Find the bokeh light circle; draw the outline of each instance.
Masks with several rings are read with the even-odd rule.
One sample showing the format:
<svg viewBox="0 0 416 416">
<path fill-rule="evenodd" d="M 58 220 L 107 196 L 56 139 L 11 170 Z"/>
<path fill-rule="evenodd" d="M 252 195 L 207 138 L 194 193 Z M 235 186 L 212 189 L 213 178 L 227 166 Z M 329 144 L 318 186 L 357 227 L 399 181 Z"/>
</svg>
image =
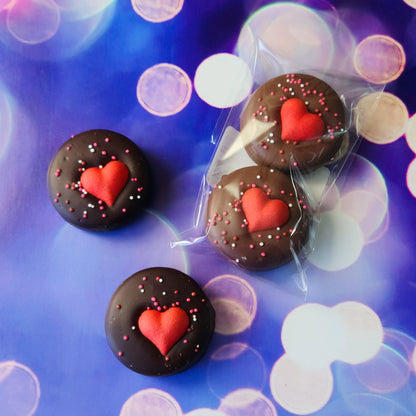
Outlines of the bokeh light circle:
<svg viewBox="0 0 416 416">
<path fill-rule="evenodd" d="M 416 114 L 415 112 L 409 119 L 405 134 L 406 140 L 408 145 L 413 152 L 416 153 Z"/>
<path fill-rule="evenodd" d="M 330 271 L 335 271 L 342 270 L 354 264 L 360 255 L 364 244 L 364 237 L 360 227 L 351 217 L 338 210 L 321 213 L 319 223 L 315 240 L 313 244 L 314 249 L 307 255 L 308 260 L 315 266 L 323 270 Z"/>
<path fill-rule="evenodd" d="M 38 406 L 40 395 L 40 385 L 37 376 L 27 367 L 14 361 L 0 362 L 0 400 L 1 414 L 9 416 L 32 416 L 36 411 Z"/>
<path fill-rule="evenodd" d="M 359 134 L 369 141 L 378 144 L 386 144 L 394 142 L 398 139 L 405 133 L 409 116 L 408 111 L 404 103 L 396 96 L 390 93 L 384 92 L 375 92 L 362 97 L 359 101 L 355 110 L 356 120 Z"/>
<path fill-rule="evenodd" d="M 211 354 L 207 371 L 208 385 L 210 389 L 217 397 L 223 398 L 233 390 L 245 388 L 250 388 L 260 390 L 265 386 L 267 379 L 265 364 L 261 355 L 255 350 L 246 344 L 237 342 L 223 345 Z"/>
<path fill-rule="evenodd" d="M 137 99 L 142 106 L 149 112 L 158 116 L 168 116 L 176 114 L 185 108 L 189 102 L 192 94 L 192 83 L 187 74 L 180 68 L 174 65 L 167 63 L 161 63 L 147 69 L 139 78 L 136 90 Z"/>
<path fill-rule="evenodd" d="M 211 56 L 204 60 L 197 68 L 194 79 L 194 86 L 197 93 L 200 98 L 211 106 L 219 108 L 226 108 L 234 106 L 240 103 L 250 94 L 253 83 L 253 78 L 250 70 L 245 61 L 235 55 L 227 53 L 220 53 Z"/>
<path fill-rule="evenodd" d="M 406 4 L 415 9 L 416 9 L 416 0 L 403 0 Z"/>
<path fill-rule="evenodd" d="M 378 354 L 372 359 L 364 363 L 354 366 L 353 369 L 358 381 L 364 386 L 373 392 L 381 394 L 388 394 L 398 390 L 404 386 L 408 382 L 410 374 L 409 362 L 399 353 L 395 350 L 386 345 L 383 344 Z"/>
<path fill-rule="evenodd" d="M 7 18 L 7 27 L 10 33 L 20 42 L 28 44 L 38 44 L 46 41 L 53 37 L 57 32 L 60 24 L 61 17 L 59 8 L 53 0 L 32 0 L 28 1 L 16 1 L 8 11 Z"/>
<path fill-rule="evenodd" d="M 318 368 L 327 367 L 334 360 L 333 347 L 333 338 L 338 333 L 337 329 L 341 325 L 335 318 L 337 318 L 328 307 L 315 303 L 309 303 L 296 308 L 289 313 L 285 319 L 282 327 L 281 334 L 282 345 L 290 359 L 295 362 L 303 368 Z"/>
<path fill-rule="evenodd" d="M 184 0 L 157 0 L 159 1 L 151 0 L 131 0 L 132 7 L 136 13 L 144 19 L 151 22 L 158 23 L 164 22 L 169 20 L 173 18 L 181 11 L 183 6 Z"/>
<path fill-rule="evenodd" d="M 330 28 L 321 15 L 310 8 L 293 2 L 277 2 L 261 8 L 248 19 L 242 29 L 237 44 L 237 52 L 256 72 L 256 81 L 259 82 L 257 73 L 266 74 L 271 78 L 276 72 L 277 68 L 282 72 L 290 72 L 303 71 L 307 68 L 326 69 L 331 66 L 334 58 L 334 40 Z"/>
<path fill-rule="evenodd" d="M 119 416 L 134 416 L 138 415 L 143 416 L 154 416 L 156 413 L 164 416 L 182 416 L 182 411 L 179 405 L 175 399 L 167 393 L 158 389 L 150 388 L 138 392 L 130 397 L 123 405 Z"/>
<path fill-rule="evenodd" d="M 249 415 L 254 416 L 277 416 L 277 412 L 272 402 L 259 391 L 252 389 L 240 389 L 230 393 L 220 401 L 221 403 L 218 409 L 228 416 L 245 416 Z"/>
<path fill-rule="evenodd" d="M 62 19 L 63 20 L 74 22 L 77 21 L 84 21 L 89 19 L 94 16 L 102 14 L 110 5 L 117 0 L 53 0 L 59 7 L 61 11 Z"/>
<path fill-rule="evenodd" d="M 339 190 L 331 178 L 331 174 L 328 168 L 324 167 L 320 167 L 320 168 L 311 173 L 304 176 L 304 190 L 306 190 L 310 206 L 315 210 L 322 212 L 334 209 L 337 207 L 340 200 L 340 195 Z"/>
<path fill-rule="evenodd" d="M 358 155 L 353 154 L 350 158 L 351 162 L 347 174 L 343 179 L 342 192 L 340 203 L 340 208 L 342 212 L 348 215 L 355 220 L 362 230 L 366 244 L 375 241 L 381 237 L 387 229 L 388 219 L 388 192 L 384 177 L 376 166 L 363 157 Z"/>
<path fill-rule="evenodd" d="M 416 157 L 409 165 L 407 170 L 406 177 L 407 186 L 412 195 L 416 198 Z"/>
<path fill-rule="evenodd" d="M 224 413 L 218 410 L 211 409 L 207 408 L 199 408 L 201 409 L 196 409 L 186 414 L 185 416 L 229 416 Z"/>
<path fill-rule="evenodd" d="M 402 73 L 404 69 L 406 61 L 406 56 L 402 45 L 391 37 L 384 35 L 374 35 L 364 38 L 357 46 L 354 55 L 354 66 L 359 75 L 369 82 L 380 84 L 388 83 L 398 78 Z"/>
<path fill-rule="evenodd" d="M 270 387 L 273 397 L 280 406 L 292 413 L 299 415 L 306 415 L 317 411 L 323 408 L 329 400 L 333 391 L 333 376 L 329 366 L 318 369 L 306 369 L 300 366 L 296 363 L 285 353 L 273 366 L 270 376 Z"/>
<path fill-rule="evenodd" d="M 3 10 L 10 6 L 14 0 L 0 0 L 0 10 Z"/>
<path fill-rule="evenodd" d="M 351 364 L 355 364 L 362 363 L 371 359 L 377 354 L 381 347 L 383 340 L 383 329 L 379 316 L 370 308 L 362 303 L 351 301 L 336 304 L 331 310 L 341 318 L 343 332 L 343 336 L 336 338 L 336 358 L 341 361 Z"/>
<path fill-rule="evenodd" d="M 203 288 L 210 300 L 216 313 L 216 321 L 215 332 L 225 335 L 237 334 L 244 331 L 250 327 L 257 311 L 257 297 L 252 287 L 243 279 L 239 277 L 231 275 L 222 275 L 211 279 Z"/>
</svg>

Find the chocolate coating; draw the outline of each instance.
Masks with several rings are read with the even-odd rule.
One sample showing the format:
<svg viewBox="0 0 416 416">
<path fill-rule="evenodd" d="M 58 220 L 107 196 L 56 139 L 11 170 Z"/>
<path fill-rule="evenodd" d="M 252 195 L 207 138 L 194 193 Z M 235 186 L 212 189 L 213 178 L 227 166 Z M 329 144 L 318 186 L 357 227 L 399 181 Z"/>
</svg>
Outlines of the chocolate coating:
<svg viewBox="0 0 416 416">
<path fill-rule="evenodd" d="M 217 250 L 244 269 L 261 271 L 275 268 L 293 259 L 293 254 L 299 252 L 307 240 L 309 232 L 310 214 L 307 200 L 301 188 L 292 181 L 290 177 L 281 171 L 264 166 L 242 168 L 224 176 L 211 192 L 207 206 L 208 238 Z M 247 216 L 243 209 L 242 199 L 244 194 L 252 188 L 261 188 L 270 200 L 279 200 L 284 202 L 289 209 L 288 219 L 283 225 L 258 231 L 250 232 Z"/>
<path fill-rule="evenodd" d="M 75 226 L 93 231 L 106 231 L 121 227 L 133 219 L 139 214 L 149 198 L 151 191 L 151 178 L 149 165 L 141 149 L 127 137 L 111 131 L 98 129 L 84 132 L 72 137 L 62 145 L 51 162 L 47 173 L 47 185 L 50 198 L 56 210 L 65 220 Z M 121 161 L 128 169 L 127 180 L 111 206 L 102 200 L 83 189 L 81 182 L 81 175 L 89 168 L 105 167 L 108 163 L 115 161 Z"/>
<path fill-rule="evenodd" d="M 298 74 L 291 74 L 277 77 L 268 81 L 259 87 L 251 96 L 241 115 L 240 126 L 245 147 L 248 154 L 257 164 L 273 167 L 287 171 L 292 166 L 296 166 L 303 171 L 311 171 L 324 164 L 330 163 L 340 148 L 346 133 L 346 121 L 344 104 L 333 88 L 323 81 L 310 75 Z M 323 136 L 314 138 L 310 140 L 285 140 L 281 139 L 282 127 L 281 109 L 283 104 L 291 98 L 298 98 L 304 102 L 309 112 L 320 116 L 324 123 L 325 128 Z"/>
<path fill-rule="evenodd" d="M 122 283 L 113 295 L 109 304 L 105 320 L 105 329 L 108 342 L 111 349 L 117 358 L 128 368 L 143 375 L 154 376 L 161 376 L 174 374 L 185 370 L 196 363 L 204 354 L 208 346 L 214 331 L 215 323 L 215 312 L 204 292 L 194 280 L 185 274 L 177 270 L 169 268 L 156 267 L 143 270 L 134 274 Z M 138 327 L 138 319 L 145 310 L 157 310 L 161 312 L 178 307 L 183 309 L 189 317 L 189 325 L 187 330 L 169 350 L 166 355 L 162 355 L 158 348 L 147 337 L 143 335 Z"/>
</svg>

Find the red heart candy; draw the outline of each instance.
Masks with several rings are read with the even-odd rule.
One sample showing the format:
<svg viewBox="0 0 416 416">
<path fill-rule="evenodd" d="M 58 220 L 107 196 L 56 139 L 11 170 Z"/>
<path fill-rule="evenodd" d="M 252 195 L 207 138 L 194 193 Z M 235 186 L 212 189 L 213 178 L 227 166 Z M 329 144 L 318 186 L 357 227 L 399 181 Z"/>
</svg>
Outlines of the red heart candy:
<svg viewBox="0 0 416 416">
<path fill-rule="evenodd" d="M 248 223 L 248 228 L 249 232 L 252 232 L 275 228 L 279 227 L 288 221 L 290 214 L 288 205 L 280 199 L 270 199 L 262 189 L 258 188 L 250 188 L 242 195 L 242 207 Z"/>
<path fill-rule="evenodd" d="M 289 140 L 298 141 L 315 139 L 322 136 L 325 130 L 325 125 L 321 117 L 316 114 L 313 114 L 309 112 L 304 102 L 296 97 L 288 100 L 282 105 L 281 110 L 282 129 L 281 138 L 284 140 Z"/>
<path fill-rule="evenodd" d="M 97 198 L 104 201 L 108 206 L 112 206 L 114 202 L 125 185 L 129 176 L 129 171 L 126 165 L 120 161 L 111 161 L 102 168 L 95 167 L 86 169 L 82 174 L 80 180 L 82 188 Z"/>
<path fill-rule="evenodd" d="M 189 325 L 189 318 L 187 313 L 182 309 L 178 307 L 174 307 L 162 312 L 154 310 L 145 310 L 140 316 L 138 320 L 138 326 L 142 334 L 156 346 L 162 355 L 166 355 L 171 348 L 185 333 Z"/>
</svg>

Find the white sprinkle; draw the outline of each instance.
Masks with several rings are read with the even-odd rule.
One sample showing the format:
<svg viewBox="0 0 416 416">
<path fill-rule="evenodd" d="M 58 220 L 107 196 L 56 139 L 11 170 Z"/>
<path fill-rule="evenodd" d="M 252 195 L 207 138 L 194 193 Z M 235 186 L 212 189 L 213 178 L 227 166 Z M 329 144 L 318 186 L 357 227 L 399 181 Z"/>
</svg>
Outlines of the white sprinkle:
<svg viewBox="0 0 416 416">
<path fill-rule="evenodd" d="M 259 244 L 261 247 L 264 246 L 264 242 L 260 242 Z"/>
<path fill-rule="evenodd" d="M 129 199 L 132 200 L 135 198 L 133 196 L 129 196 Z"/>
<path fill-rule="evenodd" d="M 268 235 L 268 238 L 271 239 L 274 237 L 272 235 Z"/>
</svg>

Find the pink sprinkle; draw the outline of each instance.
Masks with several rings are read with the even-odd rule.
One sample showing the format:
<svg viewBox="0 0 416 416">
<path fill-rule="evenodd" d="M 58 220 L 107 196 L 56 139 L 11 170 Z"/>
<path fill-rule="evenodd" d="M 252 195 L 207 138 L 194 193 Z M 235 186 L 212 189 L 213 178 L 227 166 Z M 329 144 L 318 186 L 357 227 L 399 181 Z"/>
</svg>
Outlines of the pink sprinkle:
<svg viewBox="0 0 416 416">
<path fill-rule="evenodd" d="M 152 302 L 156 301 L 156 297 L 151 297 L 151 301 L 154 301 Z"/>
<path fill-rule="evenodd" d="M 118 354 L 119 357 L 120 355 L 120 357 L 124 355 L 123 352 L 120 351 Z"/>
<path fill-rule="evenodd" d="M 124 213 L 127 211 L 126 208 L 123 208 L 122 211 Z"/>
<path fill-rule="evenodd" d="M 71 150 L 71 146 L 67 146 L 66 149 L 66 150 L 70 151 L 68 150 Z"/>
<path fill-rule="evenodd" d="M 111 158 L 112 160 L 116 160 L 116 156 L 112 156 Z"/>
<path fill-rule="evenodd" d="M 183 342 L 184 343 L 186 344 L 188 341 L 187 339 L 184 339 Z"/>
<path fill-rule="evenodd" d="M 111 140 L 108 138 L 109 137 L 105 138 L 105 142 L 107 142 L 107 143 Z"/>
<path fill-rule="evenodd" d="M 127 341 L 129 338 L 126 334 L 124 337 L 123 335 L 123 340 Z"/>
<path fill-rule="evenodd" d="M 104 212 L 102 215 L 103 218 L 106 218 L 107 216 Z"/>
<path fill-rule="evenodd" d="M 106 155 L 107 153 L 104 149 L 101 153 L 102 155 Z"/>
<path fill-rule="evenodd" d="M 125 153 L 129 153 L 130 151 L 131 150 L 127 149 L 126 148 Z"/>
<path fill-rule="evenodd" d="M 261 254 L 262 257 L 265 257 L 266 255 L 265 251 L 264 253 L 263 251 Z"/>
<path fill-rule="evenodd" d="M 94 147 L 97 147 L 99 145 L 95 142 L 93 143 Z"/>
<path fill-rule="evenodd" d="M 252 249 L 254 248 L 254 245 L 252 244 L 251 243 L 249 247 Z"/>
<path fill-rule="evenodd" d="M 144 281 L 148 280 L 147 279 L 147 277 L 145 276 L 141 279 Z"/>
</svg>

